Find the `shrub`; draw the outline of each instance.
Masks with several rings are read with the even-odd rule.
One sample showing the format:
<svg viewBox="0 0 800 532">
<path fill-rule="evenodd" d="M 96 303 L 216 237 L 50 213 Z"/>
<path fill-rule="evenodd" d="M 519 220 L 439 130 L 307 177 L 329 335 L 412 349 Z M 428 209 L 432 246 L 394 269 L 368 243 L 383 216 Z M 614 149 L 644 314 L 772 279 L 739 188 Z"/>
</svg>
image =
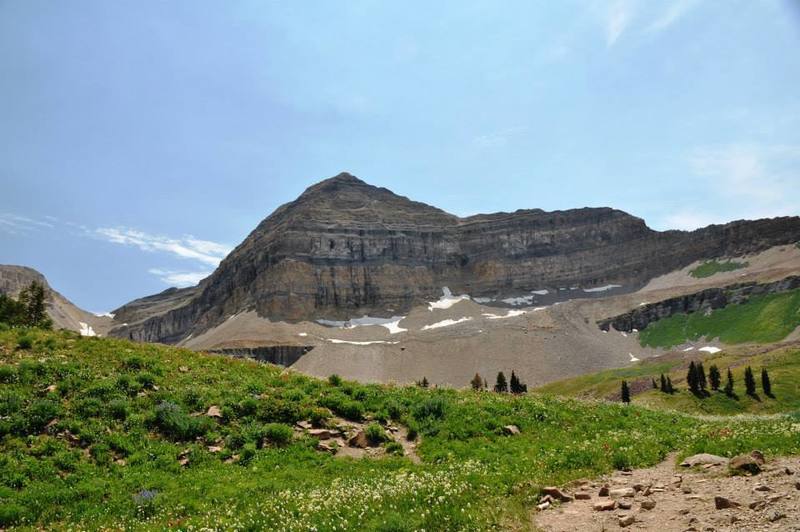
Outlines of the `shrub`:
<svg viewBox="0 0 800 532">
<path fill-rule="evenodd" d="M 381 443 L 387 440 L 387 437 L 383 427 L 376 423 L 371 423 L 366 427 L 365 431 L 365 435 L 368 441 L 373 445 Z"/>
<path fill-rule="evenodd" d="M 165 436 L 178 440 L 190 440 L 205 435 L 214 423 L 206 417 L 192 417 L 188 415 L 179 407 L 173 403 L 164 401 L 155 408 L 155 424 L 158 428 Z"/>
<path fill-rule="evenodd" d="M 293 435 L 293 431 L 291 427 L 287 425 L 279 423 L 270 423 L 265 426 L 264 431 L 265 438 L 270 442 L 276 445 L 285 445 L 290 441 Z"/>
<path fill-rule="evenodd" d="M 446 405 L 444 400 L 439 397 L 430 397 L 421 402 L 414 412 L 414 417 L 419 420 L 429 418 L 442 419 L 445 414 Z"/>
<path fill-rule="evenodd" d="M 115 399 L 109 402 L 107 406 L 107 411 L 109 416 L 115 419 L 124 421 L 128 417 L 129 402 L 125 399 L 118 398 L 120 399 Z"/>
<path fill-rule="evenodd" d="M 247 443 L 241 450 L 239 459 L 239 463 L 244 465 L 248 463 L 255 457 L 256 453 L 256 448 L 255 444 L 251 443 Z"/>
<path fill-rule="evenodd" d="M 359 421 L 364 417 L 364 408 L 362 404 L 354 401 L 344 401 L 340 406 L 337 413 L 348 420 Z"/>
<path fill-rule="evenodd" d="M 338 387 L 342 384 L 342 380 L 340 376 L 337 374 L 333 374 L 329 376 L 328 381 L 330 385 Z"/>
<path fill-rule="evenodd" d="M 309 417 L 310 422 L 315 426 L 320 427 L 325 426 L 327 422 L 330 417 L 330 411 L 324 408 L 319 407 L 315 407 L 310 410 Z"/>
<path fill-rule="evenodd" d="M 10 384 L 14 382 L 16 378 L 16 370 L 12 365 L 0 365 L 0 383 L 6 384 Z"/>
<path fill-rule="evenodd" d="M 397 442 L 393 441 L 386 444 L 385 449 L 388 454 L 399 455 L 401 457 L 404 453 L 403 445 Z"/>
<path fill-rule="evenodd" d="M 73 408 L 76 414 L 81 418 L 100 417 L 105 410 L 103 402 L 96 398 L 92 397 L 75 400 Z"/>
<path fill-rule="evenodd" d="M 29 433 L 38 433 L 52 420 L 60 413 L 60 404 L 54 401 L 47 399 L 41 399 L 33 402 L 27 410 L 26 414 Z"/>
<path fill-rule="evenodd" d="M 33 344 L 33 337 L 27 334 L 18 337 L 17 348 L 20 349 L 26 350 L 31 348 Z"/>
<path fill-rule="evenodd" d="M 10 527 L 19 523 L 22 519 L 24 515 L 24 508 L 14 503 L 6 503 L 4 504 L 0 504 L 0 527 Z"/>
<path fill-rule="evenodd" d="M 152 388 L 155 384 L 155 376 L 148 372 L 142 372 L 136 375 L 136 381 L 140 384 L 142 388 Z"/>
</svg>

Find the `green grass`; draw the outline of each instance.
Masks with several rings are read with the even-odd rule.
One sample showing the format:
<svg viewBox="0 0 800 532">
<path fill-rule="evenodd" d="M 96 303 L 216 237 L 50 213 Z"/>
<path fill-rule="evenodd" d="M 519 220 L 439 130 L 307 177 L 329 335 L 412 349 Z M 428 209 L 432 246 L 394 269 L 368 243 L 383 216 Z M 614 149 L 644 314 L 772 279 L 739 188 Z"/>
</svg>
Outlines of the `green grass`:
<svg viewBox="0 0 800 532">
<path fill-rule="evenodd" d="M 728 260 L 724 262 L 722 262 L 715 260 L 707 261 L 690 271 L 690 275 L 696 278 L 706 278 L 719 273 L 733 271 L 749 266 L 749 262 L 740 262 Z"/>
<path fill-rule="evenodd" d="M 648 466 L 660 461 L 669 453 L 712 452 L 729 456 L 758 447 L 770 455 L 800 453 L 800 427 L 794 418 L 710 422 L 680 414 L 599 402 L 584 402 L 537 393 L 519 397 L 483 392 L 369 385 L 309 378 L 256 362 L 199 354 L 176 348 L 100 338 L 81 338 L 72 333 L 11 329 L 0 333 L 0 527 L 63 529 L 127 529 L 202 528 L 246 530 L 331 530 L 334 525 L 356 530 L 479 530 L 529 527 L 529 514 L 543 484 L 558 484 L 624 467 Z M 421 465 L 399 456 L 359 460 L 337 458 L 315 450 L 316 439 L 286 439 L 288 427 L 298 419 L 326 420 L 332 412 L 384 424 L 390 419 L 419 434 Z M 199 414 L 219 405 L 223 417 L 215 420 Z M 522 434 L 505 437 L 502 426 L 515 423 Z M 30 347 L 17 347 L 24 334 L 32 339 Z M 782 377 L 775 376 L 775 391 L 783 394 Z M 209 452 L 210 445 L 222 447 L 221 452 Z"/>
<path fill-rule="evenodd" d="M 597 398 L 609 398 L 619 393 L 621 381 L 650 383 L 653 378 L 658 382 L 661 374 L 668 375 L 679 390 L 675 395 L 668 395 L 648 387 L 644 393 L 633 394 L 633 403 L 660 410 L 674 410 L 699 414 L 727 415 L 736 414 L 755 414 L 800 413 L 800 348 L 781 348 L 751 356 L 745 351 L 740 353 L 722 352 L 714 355 L 696 356 L 703 361 L 706 371 L 712 365 L 717 365 L 723 375 L 723 387 L 728 367 L 732 368 L 737 398 L 731 398 L 720 392 L 711 392 L 710 396 L 702 399 L 688 392 L 685 382 L 688 362 L 681 357 L 671 357 L 667 360 L 646 360 L 628 368 L 614 369 L 548 384 L 536 390 L 543 393 L 552 393 L 570 397 Z M 744 391 L 744 368 L 749 365 L 755 370 L 760 391 L 759 369 L 766 367 L 770 374 L 774 398 L 769 398 L 760 393 L 757 398 L 748 397 Z"/>
<path fill-rule="evenodd" d="M 769 343 L 782 340 L 800 325 L 800 288 L 789 292 L 752 297 L 746 303 L 729 305 L 706 315 L 700 312 L 689 314 L 678 314 L 652 323 L 638 334 L 642 346 L 659 347 L 670 347 L 705 337 L 709 339 L 717 338 L 726 344 L 755 343 Z"/>
</svg>

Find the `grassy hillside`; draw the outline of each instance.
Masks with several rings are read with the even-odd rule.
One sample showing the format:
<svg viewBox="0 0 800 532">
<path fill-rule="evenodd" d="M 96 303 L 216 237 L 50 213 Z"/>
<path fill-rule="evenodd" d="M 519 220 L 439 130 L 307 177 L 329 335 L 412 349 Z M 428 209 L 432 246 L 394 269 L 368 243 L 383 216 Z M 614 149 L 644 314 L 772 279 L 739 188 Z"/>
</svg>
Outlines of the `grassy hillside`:
<svg viewBox="0 0 800 532">
<path fill-rule="evenodd" d="M 701 356 L 695 353 L 686 353 L 679 356 L 673 355 L 647 360 L 630 367 L 605 371 L 549 384 L 537 390 L 544 393 L 552 393 L 572 397 L 608 398 L 619 393 L 621 380 L 636 383 L 635 388 L 643 389 L 644 393 L 635 393 L 633 397 L 634 404 L 660 409 L 670 409 L 694 413 L 717 414 L 749 414 L 800 413 L 800 347 L 777 348 L 764 354 L 748 355 L 747 350 L 739 349 L 737 353 L 723 352 L 713 355 Z M 733 371 L 737 399 L 731 398 L 720 392 L 712 392 L 710 397 L 701 399 L 687 391 L 685 381 L 689 359 L 702 360 L 706 370 L 713 364 L 719 367 L 724 377 L 729 367 Z M 767 367 L 771 378 L 774 398 L 767 397 L 762 394 L 756 398 L 746 396 L 744 386 L 744 369 L 750 365 L 758 376 L 762 367 Z M 674 385 L 680 389 L 675 395 L 668 395 L 652 389 L 651 379 L 658 381 L 661 373 L 670 376 Z"/>
<path fill-rule="evenodd" d="M 696 278 L 707 278 L 717 273 L 733 271 L 747 267 L 749 264 L 746 262 L 729 261 L 722 262 L 715 260 L 707 261 L 690 271 L 690 275 Z"/>
<path fill-rule="evenodd" d="M 707 315 L 700 312 L 689 314 L 678 314 L 652 323 L 639 333 L 640 342 L 645 346 L 658 347 L 670 347 L 705 337 L 710 339 L 717 338 L 727 344 L 736 344 L 748 342 L 765 343 L 780 341 L 800 325 L 800 289 L 787 292 L 753 297 L 745 304 L 731 305 L 714 311 Z"/>
<path fill-rule="evenodd" d="M 719 423 L 632 406 L 574 401 L 535 394 L 519 397 L 482 392 L 375 386 L 312 379 L 253 362 L 199 354 L 175 348 L 39 331 L 0 330 L 0 527 L 148 529 L 213 527 L 236 530 L 272 529 L 445 530 L 477 530 L 529 526 L 528 512 L 542 484 L 556 484 L 622 467 L 652 465 L 674 449 L 683 454 L 705 451 L 728 455 L 759 448 L 770 454 L 800 453 L 800 426 L 797 419 L 739 420 Z M 400 456 L 358 460 L 339 458 L 316 450 L 313 437 L 292 437 L 291 424 L 308 418 L 324 424 L 333 414 L 349 418 L 403 423 L 420 436 L 420 465 Z M 522 434 L 506 437 L 501 427 L 515 423 Z M 212 406 L 219 406 L 221 418 L 202 415 Z"/>
</svg>

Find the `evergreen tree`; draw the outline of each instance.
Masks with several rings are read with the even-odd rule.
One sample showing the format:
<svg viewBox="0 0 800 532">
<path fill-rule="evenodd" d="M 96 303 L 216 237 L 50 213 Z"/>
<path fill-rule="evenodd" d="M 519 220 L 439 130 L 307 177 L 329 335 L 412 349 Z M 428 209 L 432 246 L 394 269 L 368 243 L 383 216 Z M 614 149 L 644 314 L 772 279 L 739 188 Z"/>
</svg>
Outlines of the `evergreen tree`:
<svg viewBox="0 0 800 532">
<path fill-rule="evenodd" d="M 667 380 L 664 375 L 663 372 L 660 376 L 660 388 L 661 392 L 665 393 L 669 393 L 669 391 L 667 385 Z"/>
<path fill-rule="evenodd" d="M 754 396 L 756 392 L 756 384 L 754 376 L 752 370 L 750 366 L 748 366 L 745 371 L 745 378 L 744 376 L 745 381 L 746 393 L 749 395 Z"/>
<path fill-rule="evenodd" d="M 697 381 L 699 390 L 700 390 L 701 394 L 705 393 L 707 386 L 707 379 L 705 370 L 702 362 L 698 362 L 695 368 L 696 372 Z"/>
<path fill-rule="evenodd" d="M 724 392 L 728 397 L 734 397 L 734 383 L 732 373 L 729 367 L 727 371 L 727 380 L 725 385 Z"/>
<path fill-rule="evenodd" d="M 483 382 L 483 388 L 484 390 L 488 390 L 488 383 L 486 379 L 484 377 Z"/>
<path fill-rule="evenodd" d="M 694 361 L 691 360 L 687 375 L 687 383 L 691 392 L 698 395 L 700 390 L 699 385 L 699 380 L 697 374 L 697 369 Z"/>
<path fill-rule="evenodd" d="M 426 377 L 423 377 L 422 381 L 420 381 L 420 387 L 424 388 L 428 388 L 429 387 L 429 383 Z"/>
<path fill-rule="evenodd" d="M 772 395 L 770 378 L 766 368 L 762 368 L 761 376 L 762 388 L 765 395 L 769 397 L 773 397 Z"/>
<path fill-rule="evenodd" d="M 659 389 L 659 387 L 658 383 L 657 383 L 655 378 L 652 378 L 651 381 L 653 390 L 654 389 Z"/>
<path fill-rule="evenodd" d="M 497 374 L 496 383 L 494 387 L 494 391 L 500 393 L 504 393 L 508 391 L 508 387 L 507 383 L 506 378 L 502 371 Z"/>
<path fill-rule="evenodd" d="M 3 294 L 0 294 L 0 323 L 4 323 L 13 326 L 24 325 L 24 319 L 25 307 L 19 302 Z"/>
<path fill-rule="evenodd" d="M 627 381 L 623 380 L 621 384 L 621 399 L 623 403 L 630 403 L 631 400 L 629 387 Z"/>
<path fill-rule="evenodd" d="M 675 393 L 675 390 L 671 381 L 671 379 L 668 375 L 667 380 L 667 393 L 671 395 Z"/>
<path fill-rule="evenodd" d="M 46 307 L 46 294 L 44 286 L 40 283 L 33 281 L 30 285 L 21 292 L 19 298 L 19 302 L 24 306 L 23 317 L 23 324 L 27 326 L 44 328 L 48 329 L 52 327 L 52 322 L 47 314 Z"/>
<path fill-rule="evenodd" d="M 472 389 L 478 391 L 483 387 L 483 380 L 477 372 L 471 381 L 471 383 Z"/>
<path fill-rule="evenodd" d="M 716 365 L 712 365 L 709 369 L 709 380 L 712 391 L 718 391 L 720 386 L 721 380 L 721 375 L 719 370 Z"/>
<path fill-rule="evenodd" d="M 519 393 L 519 382 L 517 377 L 515 374 L 514 370 L 512 370 L 511 376 L 509 380 L 509 386 L 511 394 L 515 394 Z"/>
</svg>

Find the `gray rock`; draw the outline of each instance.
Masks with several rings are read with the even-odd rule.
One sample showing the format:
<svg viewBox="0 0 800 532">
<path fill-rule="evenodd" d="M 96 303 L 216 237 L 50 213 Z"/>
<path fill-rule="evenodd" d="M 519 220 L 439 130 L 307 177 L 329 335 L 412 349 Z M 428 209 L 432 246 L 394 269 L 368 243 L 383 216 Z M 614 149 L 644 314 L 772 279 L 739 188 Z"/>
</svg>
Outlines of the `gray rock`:
<svg viewBox="0 0 800 532">
<path fill-rule="evenodd" d="M 641 503 L 641 509 L 644 510 L 648 510 L 646 511 L 653 510 L 656 506 L 656 501 L 655 501 L 651 499 L 646 499 L 648 500 L 643 500 Z"/>
<path fill-rule="evenodd" d="M 612 489 L 609 492 L 609 496 L 613 498 L 635 497 L 636 493 L 634 489 L 629 487 L 624 488 L 620 488 Z"/>
<path fill-rule="evenodd" d="M 619 517 L 619 526 L 622 527 L 626 527 L 631 525 L 635 523 L 635 517 L 632 515 L 627 515 L 623 517 Z"/>
<path fill-rule="evenodd" d="M 715 496 L 714 500 L 716 509 L 718 510 L 725 509 L 730 509 L 737 508 L 741 506 L 739 503 L 721 496 Z"/>
<path fill-rule="evenodd" d="M 719 456 L 706 453 L 694 455 L 686 458 L 680 465 L 684 467 L 692 467 L 705 465 L 709 464 L 714 465 L 724 465 L 728 463 L 728 459 L 724 457 Z"/>
<path fill-rule="evenodd" d="M 761 468 L 757 460 L 753 457 L 749 455 L 740 455 L 733 458 L 729 463 L 729 468 L 735 472 L 745 472 L 754 475 L 761 472 Z"/>
</svg>

